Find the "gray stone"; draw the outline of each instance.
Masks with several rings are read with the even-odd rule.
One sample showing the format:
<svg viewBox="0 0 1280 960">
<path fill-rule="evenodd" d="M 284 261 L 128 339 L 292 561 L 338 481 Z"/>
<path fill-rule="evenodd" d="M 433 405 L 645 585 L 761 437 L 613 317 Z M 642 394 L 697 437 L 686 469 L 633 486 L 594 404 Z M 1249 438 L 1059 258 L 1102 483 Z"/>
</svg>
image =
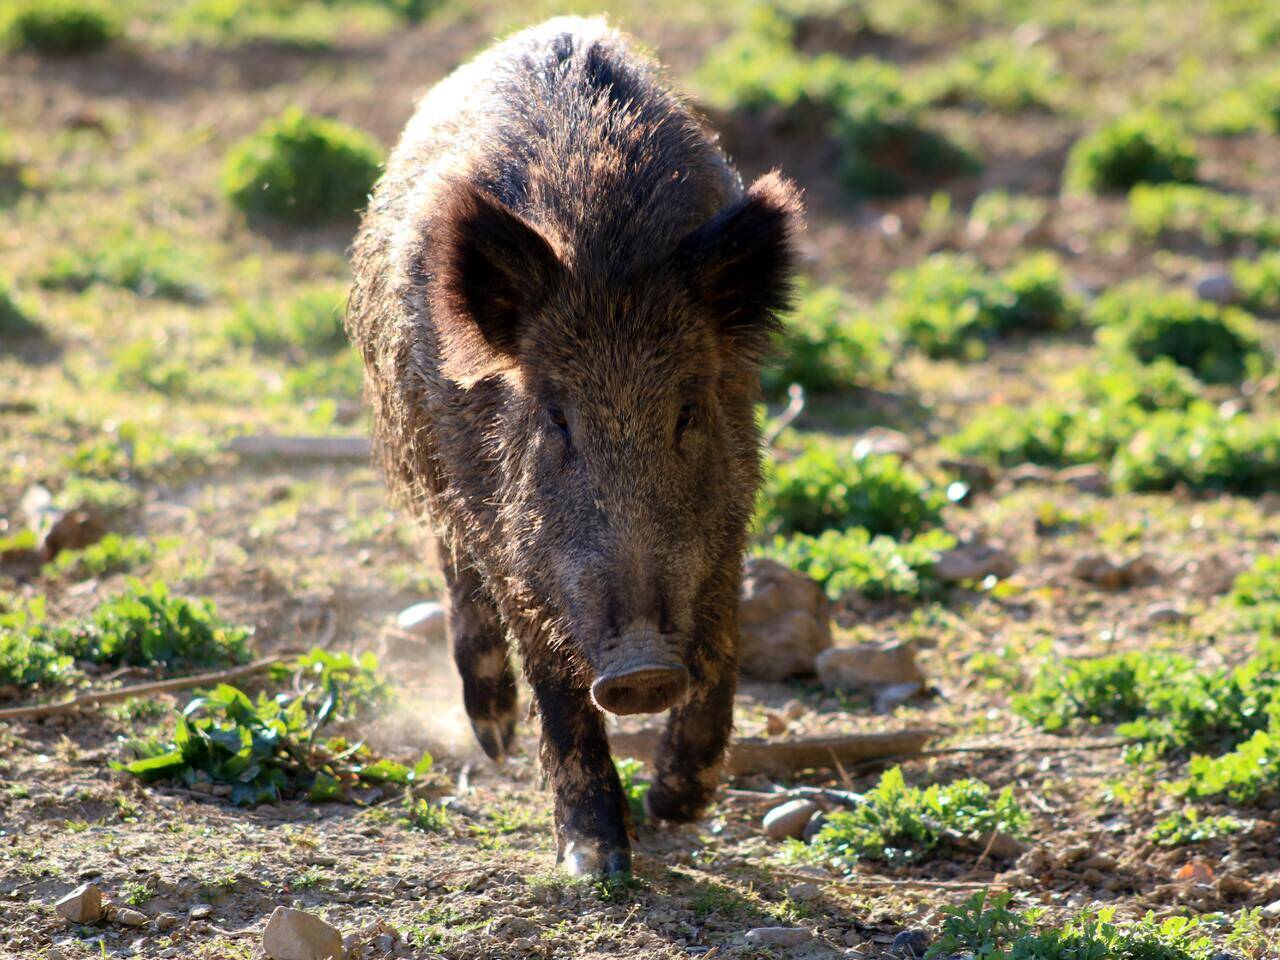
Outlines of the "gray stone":
<svg viewBox="0 0 1280 960">
<path fill-rule="evenodd" d="M 1168 602 L 1154 602 L 1147 607 L 1145 613 L 1145 619 L 1148 624 L 1177 624 L 1189 622 L 1190 617 L 1181 607 L 1174 603 Z"/>
<path fill-rule="evenodd" d="M 1201 275 L 1195 282 L 1195 294 L 1199 299 L 1218 304 L 1232 304 L 1237 298 L 1237 288 L 1231 273 L 1223 271 L 1213 271 Z"/>
<path fill-rule="evenodd" d="M 816 658 L 815 665 L 821 682 L 828 689 L 877 687 L 905 683 L 923 683 L 925 679 L 916 662 L 914 646 L 909 643 L 892 642 L 885 644 L 862 644 L 857 646 L 833 648 L 825 651 Z"/>
<path fill-rule="evenodd" d="M 416 604 L 402 611 L 397 617 L 396 623 L 398 628 L 422 639 L 444 641 L 446 634 L 446 613 L 442 604 L 432 601 L 428 601 Z"/>
<path fill-rule="evenodd" d="M 894 956 L 912 960 L 923 958 L 929 946 L 929 938 L 923 930 L 911 929 L 903 931 L 896 935 L 890 947 L 889 953 Z"/>
<path fill-rule="evenodd" d="M 116 908 L 114 919 L 121 925 L 134 928 L 146 925 L 148 921 L 148 917 L 140 911 L 126 907 Z"/>
<path fill-rule="evenodd" d="M 818 899 L 822 894 L 822 889 L 817 883 L 809 882 L 802 882 L 791 886 L 787 892 L 788 898 L 797 903 L 805 903 Z"/>
<path fill-rule="evenodd" d="M 812 938 L 812 933 L 805 928 L 771 927 L 762 927 L 749 930 L 745 936 L 749 945 L 761 948 L 783 948 L 796 946 L 809 942 Z"/>
<path fill-rule="evenodd" d="M 340 932 L 320 918 L 302 911 L 279 906 L 272 914 L 262 934 L 262 947 L 269 960 L 342 960 L 344 953 L 343 940 Z"/>
<path fill-rule="evenodd" d="M 73 923 L 92 923 L 101 918 L 103 913 L 101 890 L 95 883 L 84 883 L 58 900 L 55 906 L 58 913 Z"/>
<path fill-rule="evenodd" d="M 801 838 L 809 821 L 821 809 L 817 803 L 804 799 L 794 799 L 768 810 L 761 823 L 767 838 L 776 841 L 789 838 Z"/>
<path fill-rule="evenodd" d="M 982 543 L 961 544 L 941 552 L 933 567 L 933 573 L 941 580 L 951 582 L 980 581 L 991 575 L 1002 579 L 1014 574 L 1017 565 L 1011 555 L 1001 548 Z"/>
</svg>

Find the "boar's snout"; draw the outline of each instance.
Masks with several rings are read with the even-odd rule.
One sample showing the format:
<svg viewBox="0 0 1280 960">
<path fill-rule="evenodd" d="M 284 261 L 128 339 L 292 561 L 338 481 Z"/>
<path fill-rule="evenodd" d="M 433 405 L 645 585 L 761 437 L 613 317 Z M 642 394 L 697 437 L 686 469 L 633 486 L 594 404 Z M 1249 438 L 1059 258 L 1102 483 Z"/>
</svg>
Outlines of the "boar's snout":
<svg viewBox="0 0 1280 960">
<path fill-rule="evenodd" d="M 680 662 L 678 638 L 645 626 L 632 628 L 606 642 L 596 659 L 597 677 L 591 687 L 592 698 L 601 709 L 620 715 L 661 712 L 679 703 L 687 693 L 690 681 L 689 670 Z"/>
</svg>

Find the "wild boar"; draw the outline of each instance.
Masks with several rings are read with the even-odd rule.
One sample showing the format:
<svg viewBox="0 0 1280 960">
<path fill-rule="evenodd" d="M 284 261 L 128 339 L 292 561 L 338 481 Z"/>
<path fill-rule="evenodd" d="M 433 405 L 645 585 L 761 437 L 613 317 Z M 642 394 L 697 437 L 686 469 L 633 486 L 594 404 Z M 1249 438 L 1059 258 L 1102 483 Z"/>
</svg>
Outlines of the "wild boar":
<svg viewBox="0 0 1280 960">
<path fill-rule="evenodd" d="M 481 747 L 497 761 L 512 748 L 518 693 L 507 642 L 515 643 L 540 717 L 542 770 L 554 793 L 558 859 L 573 874 L 619 875 L 631 870 L 628 808 L 610 752 L 603 714 L 669 713 L 646 804 L 651 817 L 678 822 L 696 819 L 714 794 L 731 729 L 742 561 L 759 475 L 758 372 L 788 301 L 802 207 L 795 187 L 774 172 L 745 188 L 714 139 L 664 81 L 658 65 L 600 19 L 559 18 L 519 33 L 460 68 L 426 95 L 392 153 L 353 246 L 354 281 L 345 325 L 363 356 L 378 448 L 389 485 L 410 514 L 434 533 L 448 590 L 449 634 L 468 715 Z"/>
</svg>

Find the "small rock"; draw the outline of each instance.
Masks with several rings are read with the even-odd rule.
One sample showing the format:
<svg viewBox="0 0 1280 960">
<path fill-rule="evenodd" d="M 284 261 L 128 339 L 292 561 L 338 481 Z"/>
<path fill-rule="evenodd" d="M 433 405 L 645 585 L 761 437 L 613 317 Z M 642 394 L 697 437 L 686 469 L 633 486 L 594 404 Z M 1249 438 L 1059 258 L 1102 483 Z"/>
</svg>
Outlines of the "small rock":
<svg viewBox="0 0 1280 960">
<path fill-rule="evenodd" d="M 846 946 L 853 947 L 857 946 L 865 942 L 866 938 L 858 930 L 851 929 L 843 935 L 843 942 Z"/>
<path fill-rule="evenodd" d="M 773 711 L 766 711 L 765 715 L 766 719 L 766 734 L 769 736 L 777 736 L 787 731 L 788 725 L 786 718 L 782 715 Z"/>
<path fill-rule="evenodd" d="M 1276 900 L 1260 908 L 1263 916 L 1269 919 L 1280 919 L 1280 900 Z"/>
<path fill-rule="evenodd" d="M 341 960 L 344 952 L 342 936 L 336 929 L 320 918 L 299 910 L 278 906 L 272 914 L 262 934 L 262 947 L 269 960 Z"/>
<path fill-rule="evenodd" d="M 822 889 L 818 884 L 811 882 L 802 882 L 791 886 L 787 892 L 788 898 L 797 903 L 803 903 L 818 899 L 822 894 Z"/>
<path fill-rule="evenodd" d="M 1196 594 L 1203 596 L 1214 596 L 1229 592 L 1232 588 L 1236 577 L 1244 569 L 1239 557 L 1220 553 L 1211 553 L 1188 562 L 1183 568 L 1183 585 Z"/>
<path fill-rule="evenodd" d="M 889 428 L 877 427 L 867 431 L 855 442 L 852 453 L 854 459 L 860 460 L 870 456 L 892 455 L 908 459 L 914 451 L 915 446 L 906 434 Z"/>
<path fill-rule="evenodd" d="M 767 948 L 782 948 L 800 945 L 806 943 L 812 939 L 812 933 L 805 928 L 771 927 L 763 927 L 750 929 L 745 936 L 748 944 L 756 947 Z"/>
<path fill-rule="evenodd" d="M 1227 305 L 1235 301 L 1237 294 L 1236 285 L 1231 274 L 1224 271 L 1216 271 L 1203 274 L 1196 280 L 1194 288 L 1196 295 L 1199 299 L 1218 304 Z"/>
<path fill-rule="evenodd" d="M 793 699 L 786 702 L 782 709 L 783 716 L 790 720 L 796 720 L 804 716 L 809 711 L 803 702 L 797 699 Z"/>
<path fill-rule="evenodd" d="M 195 904 L 190 909 L 188 915 L 190 919 L 197 920 L 201 920 L 209 918 L 213 913 L 213 909 L 211 905 L 205 904 Z"/>
<path fill-rule="evenodd" d="M 153 921 L 156 930 L 162 932 L 171 929 L 177 925 L 179 921 L 178 917 L 171 913 L 166 912 L 158 914 Z"/>
<path fill-rule="evenodd" d="M 794 799 L 769 810 L 763 818 L 762 825 L 765 834 L 769 839 L 777 841 L 788 838 L 798 838 L 802 836 L 809 821 L 821 809 L 817 803 L 804 799 Z"/>
<path fill-rule="evenodd" d="M 923 683 L 925 679 L 916 662 L 914 646 L 910 643 L 893 642 L 885 644 L 863 644 L 852 647 L 833 648 L 820 653 L 815 661 L 815 667 L 823 685 L 829 689 L 868 687 L 909 683 Z"/>
<path fill-rule="evenodd" d="M 437 602 L 429 601 L 416 604 L 402 611 L 397 617 L 396 624 L 402 630 L 415 636 L 434 641 L 446 639 L 446 614 L 443 605 Z"/>
<path fill-rule="evenodd" d="M 1069 467 L 1059 471 L 1056 476 L 1057 482 L 1073 487 L 1080 492 L 1096 494 L 1105 493 L 1109 488 L 1109 479 L 1107 473 L 1102 468 L 1095 464 L 1084 464 L 1076 466 Z"/>
<path fill-rule="evenodd" d="M 146 925 L 148 921 L 148 917 L 144 913 L 131 908 L 124 907 L 116 909 L 114 918 L 119 924 L 129 927 L 140 927 Z"/>
<path fill-rule="evenodd" d="M 874 699 L 873 708 L 876 713 L 885 714 L 892 712 L 896 707 L 915 696 L 923 690 L 923 684 L 917 681 L 888 685 L 877 692 Z"/>
<path fill-rule="evenodd" d="M 940 553 L 932 571 L 939 579 L 950 582 L 971 581 L 981 581 L 990 575 L 1001 579 L 1009 577 L 1016 569 L 1016 563 L 1008 552 L 1000 548 L 982 543 L 961 544 Z"/>
<path fill-rule="evenodd" d="M 1145 612 L 1145 619 L 1148 624 L 1170 624 L 1184 623 L 1190 621 L 1190 616 L 1175 603 L 1165 602 L 1156 602 L 1149 605 Z"/>
<path fill-rule="evenodd" d="M 889 950 L 890 954 L 908 960 L 916 960 L 923 958 L 929 946 L 929 938 L 924 931 L 916 929 L 909 929 L 901 932 L 895 936 Z"/>
<path fill-rule="evenodd" d="M 1030 849 L 1027 844 L 1011 835 L 997 830 L 986 847 L 992 856 L 1000 859 L 1011 860 L 1017 860 Z"/>
<path fill-rule="evenodd" d="M 1157 572 L 1153 564 L 1143 555 L 1118 564 L 1101 554 L 1087 554 L 1079 557 L 1071 564 L 1070 572 L 1072 577 L 1112 590 L 1126 589 L 1136 584 L 1150 581 L 1156 577 Z"/>
<path fill-rule="evenodd" d="M 1051 469 L 1036 464 L 1026 463 L 1010 469 L 1004 476 L 1013 486 L 1019 486 L 1036 483 L 1047 483 L 1053 480 L 1055 475 Z"/>
<path fill-rule="evenodd" d="M 741 640 L 740 661 L 742 674 L 764 680 L 779 682 L 792 676 L 813 674 L 815 656 L 831 644 L 830 604 L 821 586 L 812 579 L 768 558 L 754 557 L 746 562 L 739 615 Z"/>
<path fill-rule="evenodd" d="M 103 915 L 101 890 L 96 884 L 86 883 L 76 888 L 56 902 L 56 909 L 58 913 L 73 923 L 85 924 L 97 921 Z"/>
</svg>

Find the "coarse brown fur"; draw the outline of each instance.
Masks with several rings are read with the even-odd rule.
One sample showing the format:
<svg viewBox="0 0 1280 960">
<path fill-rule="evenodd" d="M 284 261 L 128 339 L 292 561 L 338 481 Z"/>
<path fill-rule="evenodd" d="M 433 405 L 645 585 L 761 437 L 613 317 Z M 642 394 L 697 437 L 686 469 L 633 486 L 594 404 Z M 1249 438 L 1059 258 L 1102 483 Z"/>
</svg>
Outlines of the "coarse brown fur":
<svg viewBox="0 0 1280 960">
<path fill-rule="evenodd" d="M 746 190 L 708 133 L 664 84 L 655 64 L 601 21 L 562 18 L 518 34 L 454 73 L 425 98 L 387 164 L 356 242 L 347 331 L 363 354 L 378 446 L 390 485 L 409 511 L 436 534 L 449 587 L 451 637 L 467 710 L 483 748 L 497 760 L 510 748 L 517 713 L 506 637 L 515 641 L 541 717 L 543 770 L 554 790 L 560 854 L 572 869 L 614 873 L 630 868 L 626 808 L 595 697 L 646 695 L 674 702 L 648 803 L 652 815 L 682 822 L 698 816 L 715 788 L 732 724 L 741 562 L 759 471 L 754 404 L 760 364 L 787 298 L 800 208 L 794 188 L 773 174 Z M 626 683 L 650 675 L 681 681 L 636 692 Z"/>
</svg>

